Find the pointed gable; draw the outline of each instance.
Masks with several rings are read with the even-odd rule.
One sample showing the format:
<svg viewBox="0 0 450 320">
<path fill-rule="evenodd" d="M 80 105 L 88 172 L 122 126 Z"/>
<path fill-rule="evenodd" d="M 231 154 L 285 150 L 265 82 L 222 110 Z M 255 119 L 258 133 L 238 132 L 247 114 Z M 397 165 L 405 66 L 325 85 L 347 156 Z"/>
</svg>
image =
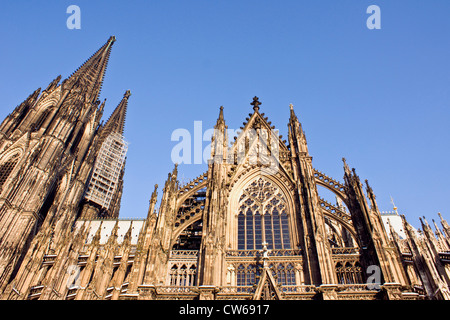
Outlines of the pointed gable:
<svg viewBox="0 0 450 320">
<path fill-rule="evenodd" d="M 253 296 L 253 300 L 282 300 L 282 296 L 280 292 L 277 287 L 276 282 L 273 276 L 268 268 L 264 268 L 261 276 L 256 288 L 255 292 Z"/>
<path fill-rule="evenodd" d="M 250 103 L 253 107 L 254 113 L 249 115 L 250 117 L 245 119 L 248 121 L 243 123 L 243 127 L 241 127 L 241 131 L 236 138 L 231 148 L 232 153 L 236 151 L 243 151 L 243 147 L 246 143 L 246 139 L 252 139 L 257 135 L 262 138 L 260 141 L 270 148 L 272 144 L 277 143 L 281 151 L 288 151 L 285 141 L 281 141 L 282 137 L 278 135 L 278 130 L 273 126 L 271 124 L 267 117 L 264 117 L 264 113 L 259 113 L 259 107 L 262 103 L 260 102 L 258 97 L 255 96 L 252 103 Z M 251 143 L 250 140 L 247 144 L 248 148 Z"/>
<path fill-rule="evenodd" d="M 262 103 L 260 102 L 258 97 L 254 97 L 252 103 L 254 112 L 249 115 L 244 123 L 233 144 L 230 148 L 228 155 L 229 163 L 237 166 L 231 170 L 235 173 L 241 172 L 241 168 L 255 165 L 267 168 L 270 172 L 274 173 L 281 168 L 285 172 L 287 176 L 291 177 L 291 173 L 289 173 L 289 157 L 290 151 L 286 145 L 286 141 L 282 141 L 282 136 L 278 134 L 278 130 L 275 128 L 264 114 L 259 112 L 259 107 Z"/>
</svg>

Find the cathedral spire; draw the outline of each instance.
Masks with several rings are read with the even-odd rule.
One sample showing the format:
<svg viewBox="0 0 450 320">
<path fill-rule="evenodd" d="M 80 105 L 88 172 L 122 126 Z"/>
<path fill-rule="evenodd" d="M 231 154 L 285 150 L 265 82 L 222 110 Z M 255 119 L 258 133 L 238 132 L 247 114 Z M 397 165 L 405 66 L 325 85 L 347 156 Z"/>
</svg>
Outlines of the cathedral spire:
<svg viewBox="0 0 450 320">
<path fill-rule="evenodd" d="M 67 79 L 63 82 L 65 87 L 72 87 L 78 83 L 82 86 L 88 89 L 86 93 L 90 101 L 94 102 L 98 99 L 103 81 L 104 76 L 107 66 L 112 46 L 116 39 L 114 36 L 111 36 L 105 44 L 96 52 Z"/>
<path fill-rule="evenodd" d="M 102 131 L 104 136 L 108 135 L 111 133 L 117 133 L 123 136 L 126 115 L 128 103 L 128 100 L 131 95 L 130 90 L 127 90 L 124 95 L 121 101 L 111 115 L 104 126 Z"/>
</svg>

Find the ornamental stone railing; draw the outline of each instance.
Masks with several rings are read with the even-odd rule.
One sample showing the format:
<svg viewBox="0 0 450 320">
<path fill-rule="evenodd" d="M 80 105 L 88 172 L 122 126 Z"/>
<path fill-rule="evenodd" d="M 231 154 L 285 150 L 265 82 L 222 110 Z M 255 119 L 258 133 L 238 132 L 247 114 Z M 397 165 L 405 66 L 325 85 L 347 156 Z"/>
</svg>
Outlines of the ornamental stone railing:
<svg viewBox="0 0 450 320">
<path fill-rule="evenodd" d="M 226 253 L 226 257 L 261 257 L 262 255 L 262 250 L 228 250 Z M 271 257 L 290 257 L 301 256 L 301 250 L 279 249 L 275 249 L 273 250 L 269 250 L 268 252 L 268 256 Z"/>
<path fill-rule="evenodd" d="M 333 256 L 334 255 L 341 254 L 339 255 L 346 254 L 344 255 L 353 254 L 359 254 L 359 248 L 357 247 L 335 247 L 331 248 Z"/>
<path fill-rule="evenodd" d="M 196 260 L 198 258 L 199 250 L 172 250 L 170 255 L 170 259 L 187 259 L 191 260 L 194 259 Z"/>
</svg>

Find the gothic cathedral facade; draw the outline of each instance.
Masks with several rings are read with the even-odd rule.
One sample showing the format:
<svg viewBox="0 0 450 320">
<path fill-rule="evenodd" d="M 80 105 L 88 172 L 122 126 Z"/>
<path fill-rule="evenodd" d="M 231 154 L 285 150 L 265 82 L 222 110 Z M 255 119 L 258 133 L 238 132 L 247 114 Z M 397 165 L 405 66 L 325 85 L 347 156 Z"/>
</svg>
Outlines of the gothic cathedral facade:
<svg viewBox="0 0 450 320">
<path fill-rule="evenodd" d="M 38 89 L 8 115 L 0 127 L 0 298 L 8 300 L 61 300 L 238 299 L 242 300 L 301 299 L 446 299 L 450 299 L 450 227 L 441 216 L 441 229 L 435 224 L 434 232 L 425 219 L 421 220 L 423 230 L 415 230 L 403 216 L 397 216 L 403 229 L 401 233 L 394 225 L 384 220 L 367 179 L 364 187 L 355 171 L 343 159 L 344 179 L 340 182 L 315 169 L 309 153 L 305 134 L 292 106 L 288 123 L 288 141 L 282 139 L 260 109 L 261 103 L 256 96 L 251 103 L 253 109 L 234 141 L 230 144 L 222 106 L 215 126 L 207 171 L 187 184 L 181 185 L 177 178 L 178 167 L 168 174 L 157 210 L 157 184 L 152 194 L 146 219 L 119 219 L 127 145 L 123 137 L 126 113 L 130 91 L 126 91 L 117 107 L 105 123 L 101 122 L 105 101 L 101 102 L 99 96 L 108 61 L 115 38 L 111 38 L 70 76 L 60 83 L 60 75 L 43 90 Z M 336 195 L 336 204 L 325 200 L 318 193 L 322 187 Z"/>
</svg>

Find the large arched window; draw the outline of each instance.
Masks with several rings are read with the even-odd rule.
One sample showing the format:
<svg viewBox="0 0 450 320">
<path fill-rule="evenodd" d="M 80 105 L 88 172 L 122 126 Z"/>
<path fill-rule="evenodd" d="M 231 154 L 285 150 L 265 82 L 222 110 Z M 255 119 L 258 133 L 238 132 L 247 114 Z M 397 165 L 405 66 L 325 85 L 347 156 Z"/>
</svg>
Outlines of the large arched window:
<svg viewBox="0 0 450 320">
<path fill-rule="evenodd" d="M 250 184 L 243 192 L 239 200 L 238 225 L 238 250 L 249 250 L 262 249 L 262 244 L 266 241 L 268 249 L 291 249 L 287 205 L 285 197 L 279 188 L 273 183 L 262 178 L 260 178 Z"/>
<path fill-rule="evenodd" d="M 49 108 L 45 110 L 44 110 L 32 125 L 31 128 L 33 132 L 36 131 L 37 131 L 41 128 L 48 116 L 50 112 L 50 108 Z"/>
<path fill-rule="evenodd" d="M 16 154 L 13 156 L 7 161 L 0 165 L 0 190 L 2 189 L 3 185 L 8 178 L 12 171 L 16 165 L 19 159 L 19 154 Z"/>
</svg>

